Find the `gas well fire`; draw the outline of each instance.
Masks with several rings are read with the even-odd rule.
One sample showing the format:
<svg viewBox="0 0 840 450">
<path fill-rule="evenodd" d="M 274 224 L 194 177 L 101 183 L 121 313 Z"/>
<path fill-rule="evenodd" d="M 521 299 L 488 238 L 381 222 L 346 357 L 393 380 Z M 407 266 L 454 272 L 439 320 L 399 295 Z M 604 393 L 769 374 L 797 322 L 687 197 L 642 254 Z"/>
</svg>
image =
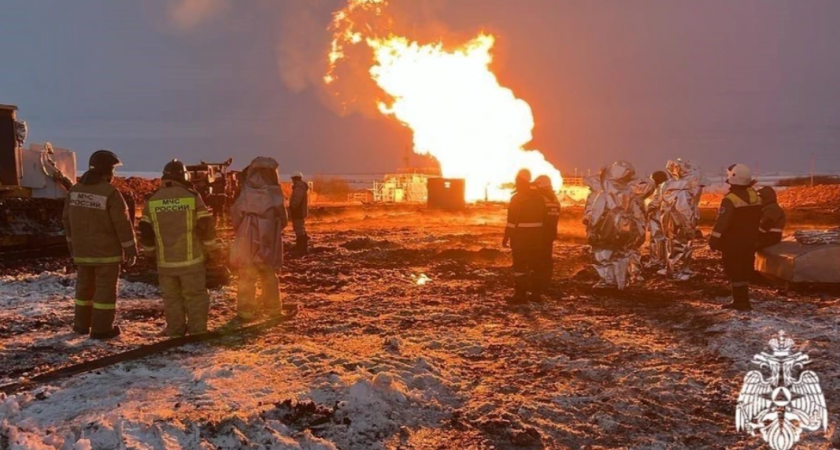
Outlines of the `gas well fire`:
<svg viewBox="0 0 840 450">
<path fill-rule="evenodd" d="M 330 27 L 333 37 L 329 58 L 329 71 L 324 78 L 326 85 L 333 85 L 339 78 L 337 69 L 352 58 L 348 52 L 351 47 L 365 44 L 372 53 L 368 74 L 389 99 L 383 102 L 373 98 L 382 114 L 395 118 L 413 131 L 413 148 L 416 153 L 433 155 L 440 162 L 442 177 L 466 179 L 466 197 L 468 201 L 509 199 L 512 181 L 518 168 L 528 168 L 534 176 L 549 175 L 556 190 L 562 187 L 561 173 L 538 151 L 524 148 L 532 139 L 534 120 L 530 106 L 507 88 L 501 86 L 490 67 L 495 36 L 483 32 L 454 50 L 445 49 L 443 42 L 421 43 L 393 34 L 393 21 L 388 12 L 388 0 L 348 0 L 347 7 L 335 13 Z"/>
</svg>

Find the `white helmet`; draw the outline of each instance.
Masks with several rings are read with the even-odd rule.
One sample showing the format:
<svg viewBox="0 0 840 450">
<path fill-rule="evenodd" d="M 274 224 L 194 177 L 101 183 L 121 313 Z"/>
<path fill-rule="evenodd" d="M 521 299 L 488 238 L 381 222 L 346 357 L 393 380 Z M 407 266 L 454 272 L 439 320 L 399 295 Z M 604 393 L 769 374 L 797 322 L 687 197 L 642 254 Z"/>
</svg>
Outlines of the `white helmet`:
<svg viewBox="0 0 840 450">
<path fill-rule="evenodd" d="M 749 186 L 753 184 L 753 181 L 751 171 L 749 167 L 743 164 L 734 164 L 727 169 L 727 184 L 735 186 Z"/>
<path fill-rule="evenodd" d="M 298 171 L 299 172 L 294 172 L 291 177 L 293 179 L 298 178 L 302 179 L 303 177 L 303 176 L 302 172 Z"/>
</svg>

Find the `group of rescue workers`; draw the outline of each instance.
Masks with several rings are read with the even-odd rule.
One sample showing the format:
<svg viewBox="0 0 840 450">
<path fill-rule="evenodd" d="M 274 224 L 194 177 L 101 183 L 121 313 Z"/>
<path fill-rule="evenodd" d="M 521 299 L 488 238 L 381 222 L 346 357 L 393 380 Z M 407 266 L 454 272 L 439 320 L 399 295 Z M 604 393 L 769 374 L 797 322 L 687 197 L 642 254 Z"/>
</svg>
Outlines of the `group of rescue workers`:
<svg viewBox="0 0 840 450">
<path fill-rule="evenodd" d="M 100 150 L 90 156 L 89 169 L 69 191 L 63 217 L 70 253 L 77 267 L 74 331 L 98 339 L 108 339 L 120 335 L 120 328 L 114 325 L 118 283 L 122 265 L 132 267 L 138 258 L 137 241 L 126 202 L 121 194 L 111 183 L 120 160 L 112 151 Z M 159 284 L 163 299 L 166 326 L 161 335 L 173 337 L 206 333 L 209 310 L 209 294 L 206 287 L 205 259 L 218 257 L 214 218 L 199 194 L 192 188 L 188 171 L 182 161 L 172 160 L 164 168 L 160 186 L 146 202 L 140 222 L 140 239 L 145 256 L 156 259 Z M 283 313 L 276 273 L 283 260 L 282 232 L 291 217 L 296 237 L 295 254 L 302 255 L 307 252 L 309 239 L 304 223 L 308 213 L 308 186 L 300 173 L 294 173 L 291 198 L 287 208 L 280 182 L 277 163 L 273 158 L 258 157 L 242 173 L 242 188 L 231 209 L 231 220 L 235 234 L 230 257 L 231 265 L 239 271 L 239 287 L 236 323 L 253 320 L 260 311 L 273 318 Z M 257 300 L 255 287 L 261 284 L 262 296 Z"/>
<path fill-rule="evenodd" d="M 138 256 L 134 227 L 124 197 L 111 183 L 120 160 L 112 151 L 100 150 L 90 156 L 89 169 L 69 191 L 63 217 L 68 245 L 77 268 L 74 331 L 98 340 L 119 336 L 120 328 L 114 325 L 118 282 L 122 266 L 134 266 Z M 160 186 L 146 202 L 140 222 L 140 241 L 145 255 L 156 260 L 166 323 L 162 336 L 174 337 L 206 333 L 210 301 L 206 283 L 205 259 L 219 257 L 215 220 L 199 194 L 191 186 L 189 174 L 182 162 L 173 159 L 164 168 Z M 242 188 L 231 208 L 231 223 L 235 233 L 229 261 L 239 274 L 236 323 L 253 320 L 261 311 L 273 318 L 281 315 L 283 310 L 276 273 L 283 262 L 283 231 L 291 218 L 296 239 L 293 253 L 302 255 L 308 251 L 309 237 L 304 226 L 308 211 L 308 186 L 300 173 L 294 174 L 291 198 L 287 207 L 280 183 L 277 160 L 258 156 L 242 173 Z M 786 216 L 777 203 L 775 191 L 767 186 L 756 192 L 750 169 L 741 163 L 728 167 L 727 179 L 730 189 L 722 202 L 709 244 L 712 250 L 721 251 L 724 269 L 731 282 L 733 301 L 723 307 L 739 310 L 750 310 L 749 288 L 756 250 L 780 242 Z M 515 182 L 516 189 L 510 201 L 502 246 L 513 249 L 514 295 L 505 299 L 512 305 L 541 301 L 553 273 L 553 244 L 556 238 L 561 206 L 549 177 L 541 175 L 532 182 L 530 172 L 525 169 L 518 171 Z M 651 229 L 650 253 L 655 255 L 662 243 Z M 650 178 L 658 188 L 668 176 L 656 171 Z M 258 300 L 256 293 L 258 282 L 263 295 Z"/>
<path fill-rule="evenodd" d="M 749 298 L 749 285 L 753 272 L 756 251 L 781 242 L 786 219 L 785 214 L 778 204 L 775 190 L 767 185 L 758 191 L 752 189 L 756 183 L 749 168 L 742 164 L 734 164 L 727 169 L 727 181 L 729 191 L 722 201 L 716 222 L 710 236 L 709 246 L 712 250 L 721 252 L 724 271 L 731 283 L 732 301 L 722 308 L 745 311 L 752 309 Z M 560 206 L 549 177 L 541 176 L 531 183 L 531 172 L 522 169 L 516 176 L 516 190 L 509 204 L 506 228 L 502 245 L 512 247 L 514 282 L 514 295 L 506 298 L 507 303 L 515 305 L 530 301 L 539 302 L 551 279 L 552 271 L 553 243 L 557 237 L 557 226 L 560 214 Z M 659 273 L 666 274 L 671 270 L 667 256 L 680 253 L 684 264 L 680 270 L 689 274 L 686 263 L 690 258 L 690 250 L 684 249 L 675 250 L 675 242 L 667 242 L 657 228 L 661 223 L 657 216 L 659 204 L 655 197 L 648 206 L 650 246 L 650 257 L 664 267 Z M 654 189 L 643 196 L 662 195 L 660 191 L 671 176 L 662 171 L 656 171 L 650 176 Z M 692 237 L 688 237 L 686 246 L 691 247 Z M 690 226 L 691 235 L 696 230 Z"/>
</svg>

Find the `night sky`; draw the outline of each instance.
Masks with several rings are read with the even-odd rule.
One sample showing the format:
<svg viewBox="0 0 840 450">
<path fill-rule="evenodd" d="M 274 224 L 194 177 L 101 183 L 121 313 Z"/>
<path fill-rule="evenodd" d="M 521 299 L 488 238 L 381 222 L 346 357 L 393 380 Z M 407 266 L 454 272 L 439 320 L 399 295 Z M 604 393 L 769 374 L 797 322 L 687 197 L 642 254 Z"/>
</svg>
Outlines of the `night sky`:
<svg viewBox="0 0 840 450">
<path fill-rule="evenodd" d="M 612 0 L 430 0 L 417 5 L 417 29 L 433 22 L 447 42 L 486 30 L 498 36 L 494 69 L 502 83 L 531 105 L 536 121 L 532 148 L 540 148 L 564 173 L 596 167 L 619 158 L 629 160 L 643 172 L 661 168 L 670 157 L 694 158 L 710 173 L 737 161 L 759 166 L 761 171 L 807 172 L 812 152 L 821 171 L 840 171 L 840 0 Z M 328 173 L 386 172 L 400 166 L 411 135 L 393 119 L 362 114 L 338 115 L 317 80 L 326 49 L 330 12 L 343 6 L 342 0 L 149 0 L 126 2 L 107 0 L 3 0 L 0 26 L 3 60 L 0 76 L 0 103 L 15 103 L 30 126 L 30 142 L 48 141 L 77 151 L 82 162 L 97 148 L 111 148 L 123 157 L 126 170 L 157 171 L 173 156 L 189 162 L 234 157 L 239 168 L 259 154 L 278 158 L 283 172 Z"/>
</svg>

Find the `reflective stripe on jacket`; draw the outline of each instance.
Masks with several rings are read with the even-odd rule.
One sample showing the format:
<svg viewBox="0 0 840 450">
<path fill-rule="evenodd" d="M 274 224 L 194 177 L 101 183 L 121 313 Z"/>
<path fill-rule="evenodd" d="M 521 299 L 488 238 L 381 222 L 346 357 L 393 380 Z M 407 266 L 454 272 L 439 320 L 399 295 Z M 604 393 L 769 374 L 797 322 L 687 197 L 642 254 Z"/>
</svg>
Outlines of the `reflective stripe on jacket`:
<svg viewBox="0 0 840 450">
<path fill-rule="evenodd" d="M 550 243 L 556 240 L 558 233 L 557 228 L 561 211 L 561 206 L 555 193 L 550 190 L 542 190 L 541 194 L 542 194 L 545 206 L 545 236 Z"/>
<path fill-rule="evenodd" d="M 541 248 L 545 240 L 545 234 L 544 223 L 546 219 L 546 206 L 542 196 L 536 189 L 532 189 L 514 194 L 510 202 L 508 210 L 508 217 L 505 234 L 510 238 L 512 247 L 531 248 Z"/>
<path fill-rule="evenodd" d="M 72 248 L 74 263 L 84 265 L 103 265 L 118 264 L 122 262 L 124 249 L 136 246 L 134 227 L 130 221 L 126 202 L 118 190 L 105 180 L 97 180 L 88 184 L 80 181 L 69 190 L 65 203 L 63 219 L 67 239 Z"/>
<path fill-rule="evenodd" d="M 215 237 L 214 218 L 205 205 L 199 194 L 180 183 L 170 180 L 163 180 L 163 185 L 146 202 L 141 220 L 141 237 L 144 250 L 150 254 L 153 249 L 156 256 L 159 273 L 167 275 L 179 275 L 203 269 L 205 245 L 212 245 Z"/>
<path fill-rule="evenodd" d="M 710 245 L 713 249 L 724 251 L 737 250 L 751 251 L 755 248 L 759 235 L 759 225 L 762 214 L 762 208 L 758 194 L 751 188 L 743 188 L 733 187 L 730 192 L 723 199 L 720 208 L 718 218 L 711 234 Z"/>
</svg>

